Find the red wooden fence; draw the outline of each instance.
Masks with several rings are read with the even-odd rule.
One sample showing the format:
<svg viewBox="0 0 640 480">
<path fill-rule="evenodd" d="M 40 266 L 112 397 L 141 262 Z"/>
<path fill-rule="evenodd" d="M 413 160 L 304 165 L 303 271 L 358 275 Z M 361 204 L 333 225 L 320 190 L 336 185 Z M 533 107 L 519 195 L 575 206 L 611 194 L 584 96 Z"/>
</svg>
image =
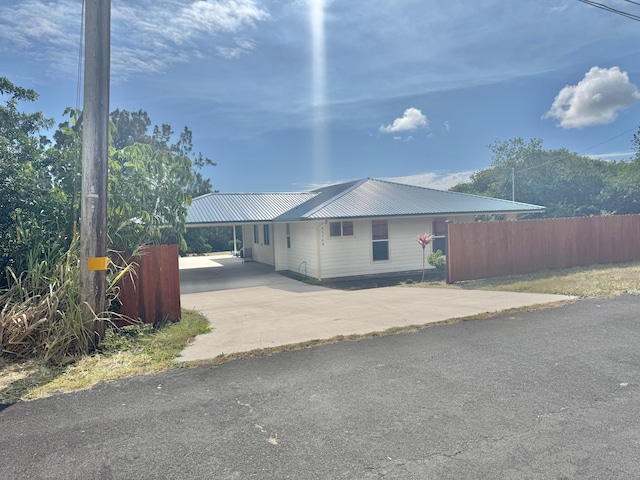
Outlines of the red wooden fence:
<svg viewBox="0 0 640 480">
<path fill-rule="evenodd" d="M 133 276 L 126 275 L 119 284 L 120 290 L 121 314 L 133 319 L 140 319 L 145 323 L 154 323 L 162 321 L 178 321 L 181 317 L 180 290 L 178 260 L 178 245 L 155 245 L 142 248 L 141 257 L 133 260 L 137 263 Z M 118 320 L 116 324 L 127 324 L 126 320 Z"/>
<path fill-rule="evenodd" d="M 453 282 L 509 275 L 525 274 L 543 270 L 640 260 L 640 214 L 619 216 L 585 217 L 457 224 L 453 223 L 448 225 L 447 248 L 448 282 Z"/>
</svg>

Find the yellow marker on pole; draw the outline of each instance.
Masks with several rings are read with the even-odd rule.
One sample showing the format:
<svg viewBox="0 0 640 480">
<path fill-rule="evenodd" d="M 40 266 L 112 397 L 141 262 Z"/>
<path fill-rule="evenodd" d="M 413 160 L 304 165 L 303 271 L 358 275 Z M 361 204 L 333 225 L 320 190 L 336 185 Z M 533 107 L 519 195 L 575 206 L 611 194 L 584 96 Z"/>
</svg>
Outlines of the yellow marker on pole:
<svg viewBox="0 0 640 480">
<path fill-rule="evenodd" d="M 107 270 L 109 261 L 108 257 L 91 257 L 87 259 L 88 261 L 88 271 L 100 271 Z"/>
</svg>

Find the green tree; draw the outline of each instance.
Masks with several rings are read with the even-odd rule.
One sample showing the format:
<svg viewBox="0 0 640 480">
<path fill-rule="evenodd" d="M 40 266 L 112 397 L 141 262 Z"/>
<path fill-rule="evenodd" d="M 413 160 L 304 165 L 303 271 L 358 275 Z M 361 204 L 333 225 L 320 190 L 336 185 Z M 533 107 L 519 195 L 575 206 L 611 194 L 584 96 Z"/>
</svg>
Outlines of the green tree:
<svg viewBox="0 0 640 480">
<path fill-rule="evenodd" d="M 4 101 L 0 106 L 0 270 L 3 274 L 6 267 L 11 266 L 14 270 L 21 271 L 27 253 L 37 246 L 47 243 L 51 235 L 56 235 L 58 230 L 58 219 L 61 215 L 64 199 L 60 191 L 53 186 L 44 153 L 49 140 L 39 132 L 52 126 L 53 121 L 44 117 L 42 113 L 25 113 L 18 110 L 18 102 L 34 102 L 38 96 L 34 90 L 22 88 L 13 84 L 5 77 L 0 77 L 0 97 Z M 4 275 L 1 276 L 0 284 L 4 284 Z"/>
<path fill-rule="evenodd" d="M 147 134 L 152 123 L 146 111 L 141 109 L 135 112 L 116 109 L 110 115 L 112 125 L 111 134 L 114 149 L 119 150 L 137 143 L 149 145 L 155 151 L 169 151 L 175 155 L 189 157 L 192 163 L 192 177 L 185 189 L 192 198 L 213 191 L 210 179 L 204 178 L 201 171 L 204 167 L 217 165 L 212 160 L 204 156 L 201 152 L 195 153 L 193 149 L 193 133 L 186 125 L 174 142 L 175 133 L 170 124 L 154 125 L 151 135 Z"/>
<path fill-rule="evenodd" d="M 191 253 L 200 254 L 215 251 L 229 251 L 234 250 L 233 245 L 233 227 L 219 227 L 213 227 L 191 228 L 187 230 L 184 236 L 188 248 L 182 253 Z M 238 228 L 236 232 L 238 244 L 237 249 L 242 248 L 242 229 Z"/>
<path fill-rule="evenodd" d="M 556 217 L 597 215 L 603 212 L 602 192 L 616 175 L 619 168 L 617 164 L 581 156 L 565 149 L 543 150 L 541 139 L 534 139 L 527 142 L 519 138 L 491 144 L 494 155 L 491 167 L 480 171 L 473 175 L 470 182 L 452 187 L 453 191 L 483 195 L 506 199 L 512 199 L 512 187 L 515 186 L 515 201 L 546 206 L 545 217 Z M 512 170 L 515 174 L 515 181 L 512 185 Z"/>
<path fill-rule="evenodd" d="M 151 120 L 148 116 L 147 112 L 141 109 L 136 112 L 130 112 L 126 110 L 116 109 L 110 113 L 110 120 L 112 124 L 111 134 L 112 144 L 116 151 L 136 143 L 151 144 L 152 138 L 146 134 L 151 124 Z"/>
<path fill-rule="evenodd" d="M 155 126 L 149 135 L 151 121 L 144 109 L 133 112 L 116 109 L 111 113 L 108 194 L 108 223 L 111 248 L 129 253 L 141 245 L 163 242 L 175 237 L 182 245 L 182 249 L 186 250 L 183 239 L 186 209 L 193 196 L 211 192 L 211 180 L 203 178 L 200 170 L 207 165 L 216 165 L 201 154 L 193 154 L 192 133 L 186 126 L 174 143 L 174 133 L 170 125 Z M 53 181 L 64 192 L 68 217 L 77 220 L 79 216 L 81 168 L 82 113 L 69 108 L 64 112 L 70 119 L 60 124 L 54 136 L 55 144 L 48 153 Z M 73 230 L 73 221 L 65 226 L 68 232 Z"/>
<path fill-rule="evenodd" d="M 193 153 L 193 133 L 186 125 L 175 140 L 175 133 L 170 124 L 154 125 L 150 135 L 148 131 L 152 123 L 144 109 L 133 112 L 125 110 L 114 110 L 110 116 L 112 124 L 111 133 L 114 148 L 111 155 L 109 188 L 110 200 L 110 222 L 113 227 L 112 239 L 119 248 L 128 250 L 134 238 L 140 238 L 140 244 L 166 241 L 170 237 L 175 237 L 179 240 L 182 252 L 188 250 L 183 236 L 186 209 L 192 198 L 212 191 L 210 180 L 202 175 L 201 170 L 207 166 L 215 166 L 214 162 L 200 153 Z"/>
<path fill-rule="evenodd" d="M 151 145 L 135 143 L 120 150 L 111 149 L 109 163 L 109 225 L 110 239 L 115 249 L 128 252 L 139 245 L 161 243 L 173 237 L 181 241 L 186 219 L 186 210 L 192 198 L 186 189 L 193 178 L 191 161 L 188 156 L 178 155 L 166 150 L 155 150 Z"/>
</svg>

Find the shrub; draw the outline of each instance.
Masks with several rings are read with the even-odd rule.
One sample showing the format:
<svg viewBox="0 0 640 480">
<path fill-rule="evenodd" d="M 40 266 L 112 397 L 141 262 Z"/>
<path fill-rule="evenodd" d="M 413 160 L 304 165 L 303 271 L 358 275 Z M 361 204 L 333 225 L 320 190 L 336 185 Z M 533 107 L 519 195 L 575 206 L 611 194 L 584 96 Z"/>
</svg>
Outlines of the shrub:
<svg viewBox="0 0 640 480">
<path fill-rule="evenodd" d="M 427 255 L 427 259 L 428 263 L 434 267 L 439 271 L 444 271 L 446 267 L 446 255 L 445 257 L 440 249 L 434 252 Z"/>
</svg>

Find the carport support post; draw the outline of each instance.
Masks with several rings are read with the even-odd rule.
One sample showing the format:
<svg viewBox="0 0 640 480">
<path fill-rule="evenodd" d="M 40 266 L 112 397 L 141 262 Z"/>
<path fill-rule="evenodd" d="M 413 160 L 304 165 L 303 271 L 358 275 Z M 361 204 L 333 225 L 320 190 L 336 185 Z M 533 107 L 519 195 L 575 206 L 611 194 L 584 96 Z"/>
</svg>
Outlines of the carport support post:
<svg viewBox="0 0 640 480">
<path fill-rule="evenodd" d="M 232 255 L 234 251 L 235 253 L 237 248 L 236 231 L 236 225 L 233 225 L 233 242 Z"/>
</svg>

